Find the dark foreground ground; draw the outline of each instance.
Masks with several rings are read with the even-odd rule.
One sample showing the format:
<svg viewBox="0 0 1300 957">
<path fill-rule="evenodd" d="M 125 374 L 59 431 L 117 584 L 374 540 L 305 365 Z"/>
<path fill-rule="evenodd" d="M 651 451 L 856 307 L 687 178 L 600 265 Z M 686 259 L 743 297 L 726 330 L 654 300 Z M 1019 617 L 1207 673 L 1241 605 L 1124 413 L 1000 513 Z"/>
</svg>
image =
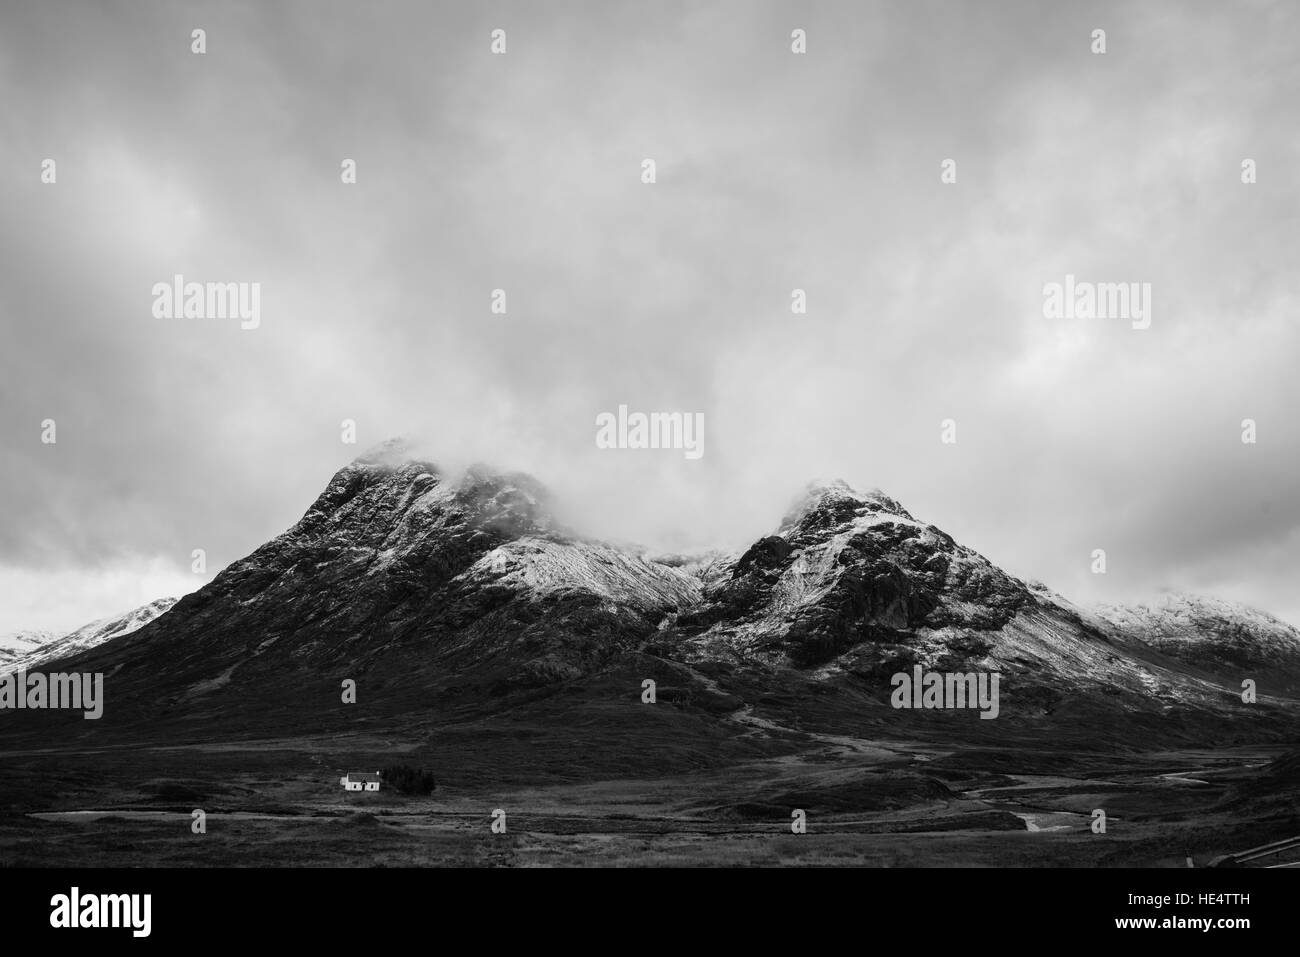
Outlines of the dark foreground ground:
<svg viewBox="0 0 1300 957">
<path fill-rule="evenodd" d="M 168 746 L 11 750 L 0 754 L 0 864 L 7 866 L 580 866 L 584 865 L 1149 866 L 1204 866 L 1212 857 L 1300 834 L 1300 816 L 1290 781 L 1278 776 L 1280 747 L 1063 755 L 1054 750 L 966 749 L 823 736 L 797 743 L 771 739 L 726 765 L 663 774 L 656 762 L 690 766 L 692 754 L 626 756 L 622 772 L 597 781 L 565 780 L 563 747 L 578 748 L 583 736 L 556 738 L 517 731 L 490 743 L 452 736 L 415 746 L 364 733 L 321 741 L 305 738 Z M 431 797 L 345 793 L 337 780 L 347 770 L 370 770 L 392 762 L 436 769 L 440 785 Z M 807 834 L 791 833 L 791 812 L 806 811 Z M 192 810 L 205 810 L 207 834 L 191 833 Z M 506 811 L 506 834 L 491 833 L 492 812 Z M 1106 812 L 1106 833 L 1092 833 L 1093 810 Z M 573 753 L 574 766 L 590 766 L 590 754 Z M 586 747 L 600 749 L 599 734 Z"/>
<path fill-rule="evenodd" d="M 1095 694 L 1059 703 L 1050 717 L 1019 720 L 1014 715 L 987 722 L 971 711 L 896 711 L 852 688 L 732 684 L 724 694 L 707 679 L 660 674 L 658 704 L 641 703 L 639 682 L 647 664 L 548 690 L 493 699 L 467 694 L 464 708 L 430 708 L 417 688 L 409 699 L 387 691 L 345 708 L 325 702 L 313 712 L 310 686 L 241 693 L 233 703 L 211 695 L 184 709 L 127 722 L 123 705 L 96 722 L 69 712 L 7 712 L 0 719 L 0 866 L 403 866 L 762 865 L 1179 867 L 1300 835 L 1300 731 L 1282 706 L 1233 718 L 1187 709 L 1156 715 L 1116 710 Z M 343 791 L 340 776 L 393 765 L 431 770 L 439 785 L 430 797 Z M 794 810 L 806 812 L 807 833 L 791 833 Z M 206 812 L 206 834 L 190 830 L 194 809 Z M 506 833 L 490 830 L 496 809 L 505 811 Z M 1106 833 L 1091 830 L 1096 809 L 1106 812 Z M 1298 852 L 1261 863 L 1300 861 Z"/>
</svg>

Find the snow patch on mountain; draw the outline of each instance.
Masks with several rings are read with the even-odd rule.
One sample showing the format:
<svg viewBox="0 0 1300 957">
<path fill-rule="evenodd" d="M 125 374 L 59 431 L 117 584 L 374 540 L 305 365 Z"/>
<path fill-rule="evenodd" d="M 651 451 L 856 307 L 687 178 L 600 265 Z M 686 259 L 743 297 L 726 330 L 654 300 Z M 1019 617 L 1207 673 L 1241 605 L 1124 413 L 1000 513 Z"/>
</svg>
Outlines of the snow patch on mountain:
<svg viewBox="0 0 1300 957">
<path fill-rule="evenodd" d="M 15 631 L 0 636 L 0 673 L 13 662 L 33 654 L 36 650 L 57 638 L 57 633 L 42 630 Z"/>
<path fill-rule="evenodd" d="M 171 608 L 177 602 L 176 598 L 167 597 L 158 599 L 126 612 L 96 620 L 66 635 L 39 643 L 25 652 L 6 659 L 0 658 L 0 673 L 36 669 L 47 663 L 69 657 L 135 631 L 147 624 Z"/>
<path fill-rule="evenodd" d="M 1268 614 L 1247 606 L 1220 599 L 1181 593 L 1170 593 L 1152 602 L 1128 606 L 1109 604 L 1097 605 L 1096 615 L 1125 633 L 1170 656 L 1194 664 L 1265 665 L 1281 663 L 1293 665 L 1300 657 L 1300 630 Z"/>
<path fill-rule="evenodd" d="M 700 598 L 701 584 L 698 578 L 686 571 L 599 543 L 562 541 L 533 536 L 526 536 L 503 544 L 487 552 L 456 579 L 456 585 L 471 581 L 486 582 L 518 592 L 549 594 L 580 592 L 599 597 L 612 604 L 626 605 L 644 611 L 695 604 Z"/>
</svg>

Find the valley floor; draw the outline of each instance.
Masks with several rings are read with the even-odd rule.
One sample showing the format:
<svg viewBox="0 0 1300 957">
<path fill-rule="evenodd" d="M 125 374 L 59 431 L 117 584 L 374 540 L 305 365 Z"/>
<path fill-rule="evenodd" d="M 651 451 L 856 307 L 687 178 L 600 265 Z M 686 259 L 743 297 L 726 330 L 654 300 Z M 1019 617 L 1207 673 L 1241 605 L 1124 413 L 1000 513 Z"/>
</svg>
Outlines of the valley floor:
<svg viewBox="0 0 1300 957">
<path fill-rule="evenodd" d="M 1280 749 L 1258 748 L 1063 757 L 1057 752 L 970 753 L 887 741 L 825 740 L 814 748 L 668 776 L 584 781 L 553 780 L 541 786 L 485 785 L 492 762 L 510 762 L 509 754 L 433 754 L 388 740 L 349 737 L 85 750 L 43 749 L 0 753 L 6 772 L 0 799 L 0 866 L 717 866 L 838 865 L 883 867 L 1158 866 L 1203 866 L 1216 856 L 1300 835 L 1300 818 L 1291 801 L 1243 800 Z M 440 768 L 440 788 L 428 797 L 343 792 L 337 779 L 347 770 L 369 770 L 381 752 L 392 762 Z M 491 833 L 492 813 L 505 810 L 506 834 Z M 806 813 L 807 832 L 791 833 L 792 811 Z M 206 834 L 190 830 L 195 808 L 206 814 Z M 1095 809 L 1106 811 L 1106 833 L 1092 832 Z"/>
</svg>

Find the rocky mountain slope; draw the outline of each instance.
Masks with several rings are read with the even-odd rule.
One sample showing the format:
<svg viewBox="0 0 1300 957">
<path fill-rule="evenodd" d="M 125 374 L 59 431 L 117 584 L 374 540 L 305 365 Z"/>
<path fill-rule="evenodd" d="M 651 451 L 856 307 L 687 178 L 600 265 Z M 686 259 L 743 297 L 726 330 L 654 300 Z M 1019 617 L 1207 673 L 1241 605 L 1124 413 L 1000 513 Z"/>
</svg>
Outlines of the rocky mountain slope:
<svg viewBox="0 0 1300 957">
<path fill-rule="evenodd" d="M 435 727 L 470 714 L 499 714 L 546 698 L 564 721 L 586 722 L 607 696 L 639 696 L 641 676 L 656 676 L 670 700 L 726 735 L 768 728 L 903 735 L 973 735 L 1037 733 L 1084 722 L 1099 735 L 1161 735 L 1188 741 L 1204 735 L 1275 734 L 1296 714 L 1287 676 L 1300 660 L 1282 623 L 1231 616 L 1242 631 L 1210 639 L 1209 607 L 1088 613 L 1042 586 L 1017 580 L 880 491 L 858 492 L 841 482 L 812 484 L 772 533 L 737 554 L 664 558 L 581 538 L 555 525 L 544 489 L 531 477 L 477 467 L 454 476 L 390 443 L 340 469 L 300 521 L 129 637 L 82 649 L 58 666 L 107 672 L 112 721 L 99 728 L 205 729 L 246 736 L 356 728 Z M 889 708 L 890 676 L 918 665 L 930 670 L 1000 673 L 1003 700 L 999 721 Z M 1250 664 L 1263 694 L 1250 710 L 1239 699 L 1242 664 Z M 361 708 L 341 707 L 339 688 L 356 680 Z"/>
</svg>

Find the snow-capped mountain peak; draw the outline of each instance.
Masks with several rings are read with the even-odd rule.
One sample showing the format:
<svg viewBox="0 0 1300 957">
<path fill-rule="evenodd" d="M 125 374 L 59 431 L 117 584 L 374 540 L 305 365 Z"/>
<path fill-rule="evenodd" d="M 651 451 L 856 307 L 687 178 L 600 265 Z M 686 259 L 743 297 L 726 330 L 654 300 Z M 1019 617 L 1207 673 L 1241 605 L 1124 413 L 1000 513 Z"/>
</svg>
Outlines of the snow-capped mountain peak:
<svg viewBox="0 0 1300 957">
<path fill-rule="evenodd" d="M 46 630 L 26 630 L 11 632 L 0 636 L 0 669 L 4 669 L 12 662 L 34 653 L 37 649 L 53 640 L 57 637 L 57 633 Z"/>
<path fill-rule="evenodd" d="M 858 490 L 841 479 L 819 479 L 809 483 L 788 510 L 781 523 L 778 534 L 785 535 L 802 528 L 828 528 L 852 523 L 859 519 L 874 521 L 893 519 L 916 522 L 910 513 L 897 501 L 879 489 Z"/>
<path fill-rule="evenodd" d="M 51 632 L 23 633 L 28 635 L 41 634 L 48 636 L 42 641 L 36 642 L 24 650 L 5 657 L 0 646 L 0 672 L 10 672 L 22 669 L 31 670 L 45 664 L 83 652 L 116 638 L 135 632 L 167 611 L 176 603 L 177 599 L 168 597 L 155 600 L 139 607 L 117 615 L 110 615 L 87 624 L 61 637 L 56 637 Z"/>
</svg>

